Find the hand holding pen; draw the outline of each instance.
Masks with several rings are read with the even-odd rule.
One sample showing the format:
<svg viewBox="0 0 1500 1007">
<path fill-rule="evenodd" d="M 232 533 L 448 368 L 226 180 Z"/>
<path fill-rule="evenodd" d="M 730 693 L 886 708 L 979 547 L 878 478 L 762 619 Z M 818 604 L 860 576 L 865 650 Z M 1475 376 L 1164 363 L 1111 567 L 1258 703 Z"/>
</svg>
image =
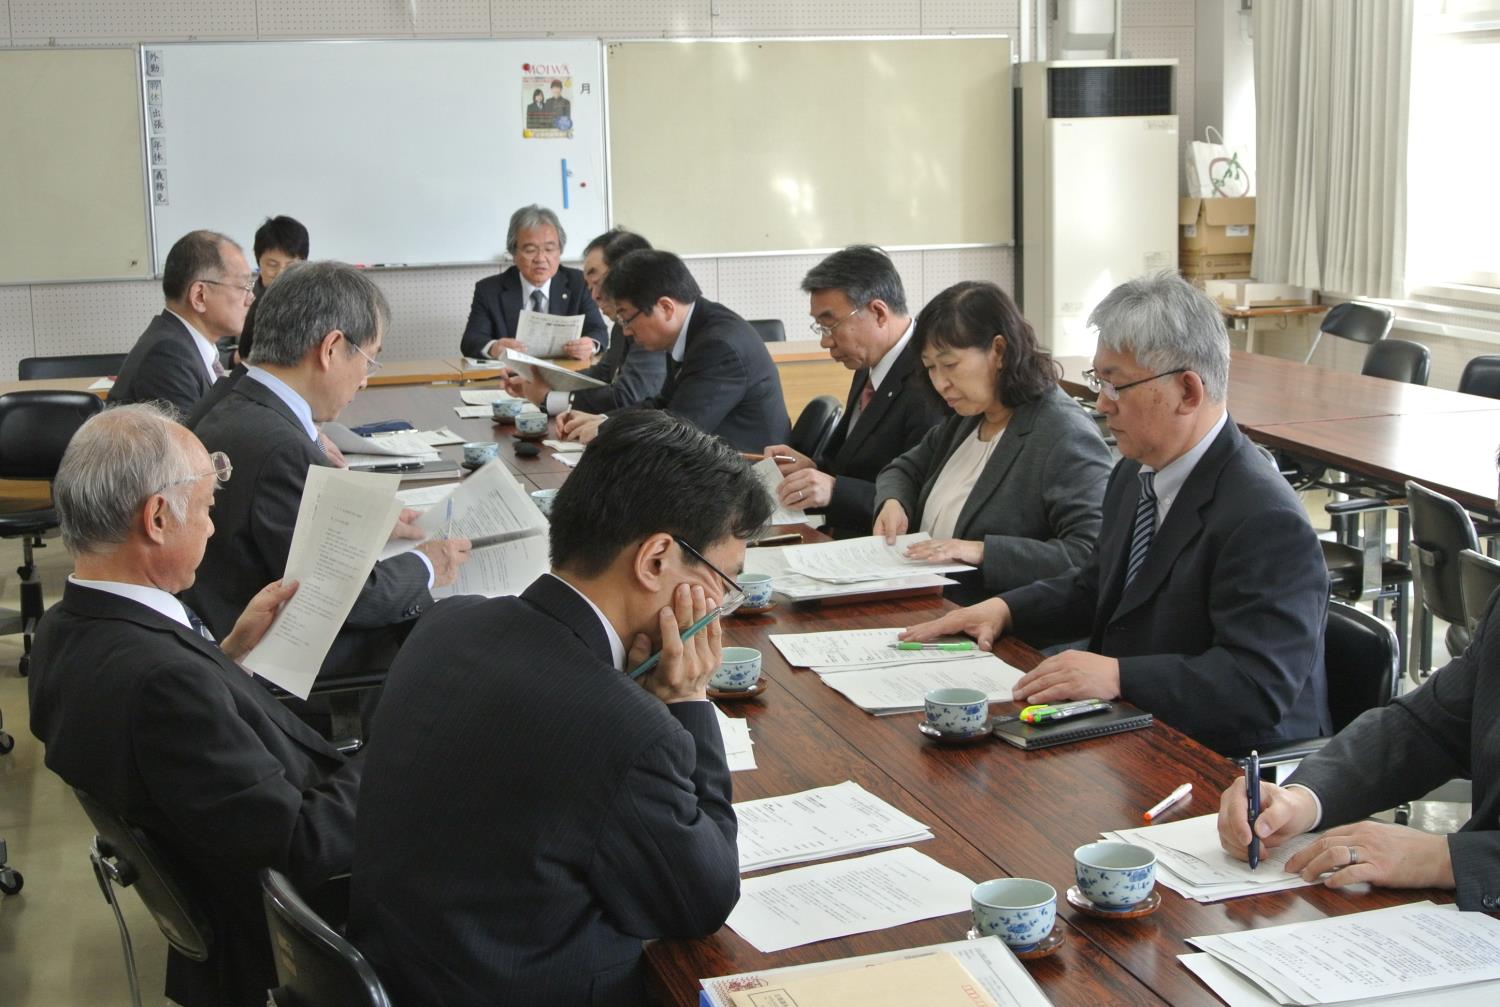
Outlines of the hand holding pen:
<svg viewBox="0 0 1500 1007">
<path fill-rule="evenodd" d="M 659 653 L 651 654 L 651 642 L 644 633 L 637 636 L 627 656 L 626 667 L 633 669 L 629 674 L 665 703 L 705 700 L 708 681 L 721 662 L 722 652 L 722 628 L 718 619 L 718 610 L 701 586 L 683 583 L 674 591 L 671 606 L 662 609 L 659 615 L 661 646 Z"/>
<path fill-rule="evenodd" d="M 1262 810 L 1261 804 L 1260 767 L 1258 751 L 1252 750 L 1246 764 L 1245 781 L 1247 796 L 1247 815 L 1250 837 L 1248 848 L 1248 865 L 1253 870 L 1258 868 L 1260 859 L 1260 838 L 1256 831 L 1256 825 Z"/>
</svg>

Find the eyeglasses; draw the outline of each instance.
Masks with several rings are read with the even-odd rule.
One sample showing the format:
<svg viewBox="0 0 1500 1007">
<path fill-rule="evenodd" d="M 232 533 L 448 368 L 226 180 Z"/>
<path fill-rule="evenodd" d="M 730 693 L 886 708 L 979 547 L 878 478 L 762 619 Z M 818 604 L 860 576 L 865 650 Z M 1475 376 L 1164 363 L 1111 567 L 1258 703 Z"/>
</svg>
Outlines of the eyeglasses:
<svg viewBox="0 0 1500 1007">
<path fill-rule="evenodd" d="M 726 616 L 737 610 L 745 600 L 745 594 L 734 579 L 730 577 L 707 559 L 696 549 L 679 537 L 673 536 L 679 547 L 709 568 L 726 584 L 727 590 L 714 612 L 721 617 Z"/>
<path fill-rule="evenodd" d="M 561 246 L 556 243 L 548 243 L 542 245 L 528 244 L 520 246 L 519 251 L 522 256 L 529 258 L 534 258 L 540 255 L 545 255 L 552 258 L 560 254 Z"/>
<path fill-rule="evenodd" d="M 638 309 L 628 318 L 617 318 L 616 320 L 621 327 L 622 331 L 627 329 L 644 313 L 644 309 Z"/>
<path fill-rule="evenodd" d="M 199 473 L 169 482 L 160 487 L 155 493 L 160 493 L 177 486 L 192 483 L 212 475 L 220 486 L 228 482 L 232 474 L 232 465 L 229 456 L 220 450 L 210 453 L 209 458 L 213 467 L 211 471 Z"/>
<path fill-rule="evenodd" d="M 203 279 L 202 282 L 209 284 L 227 287 L 233 289 L 240 290 L 252 300 L 255 296 L 253 280 L 240 283 L 227 282 L 209 279 Z"/>
<path fill-rule="evenodd" d="M 378 373 L 383 367 L 382 363 L 369 355 L 358 345 L 351 341 L 350 344 L 365 360 L 366 364 L 366 376 L 373 376 Z"/>
<path fill-rule="evenodd" d="M 828 325 L 814 321 L 808 324 L 809 330 L 821 339 L 829 337 L 846 321 L 856 315 L 863 310 L 863 306 L 856 308 L 848 314 Z"/>
<path fill-rule="evenodd" d="M 1123 391 L 1136 386 L 1165 377 L 1188 372 L 1191 368 L 1180 368 L 1153 375 L 1123 384 L 1116 384 L 1099 378 L 1094 369 L 1085 370 L 1083 375 L 1085 382 L 1092 392 L 1097 395 L 1101 394 L 1112 401 L 1117 401 Z"/>
</svg>

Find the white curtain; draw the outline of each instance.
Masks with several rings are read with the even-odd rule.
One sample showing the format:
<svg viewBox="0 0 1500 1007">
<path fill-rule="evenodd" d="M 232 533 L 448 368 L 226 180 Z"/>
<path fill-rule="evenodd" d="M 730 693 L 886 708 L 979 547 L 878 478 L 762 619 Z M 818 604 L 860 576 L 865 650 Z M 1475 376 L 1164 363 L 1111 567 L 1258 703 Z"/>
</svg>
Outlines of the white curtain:
<svg viewBox="0 0 1500 1007">
<path fill-rule="evenodd" d="M 1253 271 L 1257 278 L 1357 296 L 1394 297 L 1404 296 L 1407 150 L 1413 22 L 1413 0 L 1256 0 L 1253 11 L 1259 173 Z"/>
</svg>

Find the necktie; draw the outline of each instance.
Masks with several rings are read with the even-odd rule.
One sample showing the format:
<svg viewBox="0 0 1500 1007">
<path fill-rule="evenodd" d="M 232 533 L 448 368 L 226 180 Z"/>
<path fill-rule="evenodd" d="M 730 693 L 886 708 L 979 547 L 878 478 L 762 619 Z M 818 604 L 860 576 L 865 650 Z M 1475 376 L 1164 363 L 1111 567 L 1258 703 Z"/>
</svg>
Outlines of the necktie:
<svg viewBox="0 0 1500 1007">
<path fill-rule="evenodd" d="M 543 292 L 539 289 L 534 289 L 531 294 L 531 306 L 533 311 L 540 313 L 546 313 L 547 309 L 547 304 Z"/>
<path fill-rule="evenodd" d="M 871 381 L 868 378 L 859 396 L 859 410 L 862 412 L 866 410 L 874 397 L 876 389 Z"/>
<path fill-rule="evenodd" d="M 1141 489 L 1136 508 L 1131 548 L 1125 583 L 1127 587 L 1137 575 L 1151 544 L 1154 534 L 1156 522 L 1156 506 L 1157 498 L 1153 485 L 1155 472 L 1141 471 L 1139 475 L 1141 484 Z"/>
<path fill-rule="evenodd" d="M 215 643 L 217 642 L 214 636 L 205 623 L 194 610 L 185 605 L 183 607 L 188 619 L 190 625 L 192 629 L 207 641 Z"/>
<path fill-rule="evenodd" d="M 219 359 L 215 357 L 212 363 L 213 374 L 217 377 L 223 377 L 229 373 L 224 367 Z"/>
</svg>

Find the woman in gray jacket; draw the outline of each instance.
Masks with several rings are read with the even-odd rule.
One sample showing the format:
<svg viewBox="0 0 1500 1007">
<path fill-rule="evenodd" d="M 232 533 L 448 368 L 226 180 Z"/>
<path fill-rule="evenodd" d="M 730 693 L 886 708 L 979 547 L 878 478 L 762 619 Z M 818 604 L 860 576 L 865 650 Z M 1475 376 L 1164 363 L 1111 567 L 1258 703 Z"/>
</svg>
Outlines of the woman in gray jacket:
<svg viewBox="0 0 1500 1007">
<path fill-rule="evenodd" d="M 886 466 L 877 477 L 875 533 L 890 540 L 909 531 L 927 531 L 933 540 L 912 545 L 906 554 L 915 559 L 965 562 L 980 567 L 985 595 L 1057 575 L 1083 563 L 1095 544 L 1101 521 L 1101 504 L 1111 465 L 1110 453 L 1088 413 L 1057 387 L 1057 367 L 1009 296 L 993 283 L 968 281 L 944 290 L 920 312 L 913 340 L 934 387 L 956 414 L 931 430 L 921 442 Z"/>
</svg>

